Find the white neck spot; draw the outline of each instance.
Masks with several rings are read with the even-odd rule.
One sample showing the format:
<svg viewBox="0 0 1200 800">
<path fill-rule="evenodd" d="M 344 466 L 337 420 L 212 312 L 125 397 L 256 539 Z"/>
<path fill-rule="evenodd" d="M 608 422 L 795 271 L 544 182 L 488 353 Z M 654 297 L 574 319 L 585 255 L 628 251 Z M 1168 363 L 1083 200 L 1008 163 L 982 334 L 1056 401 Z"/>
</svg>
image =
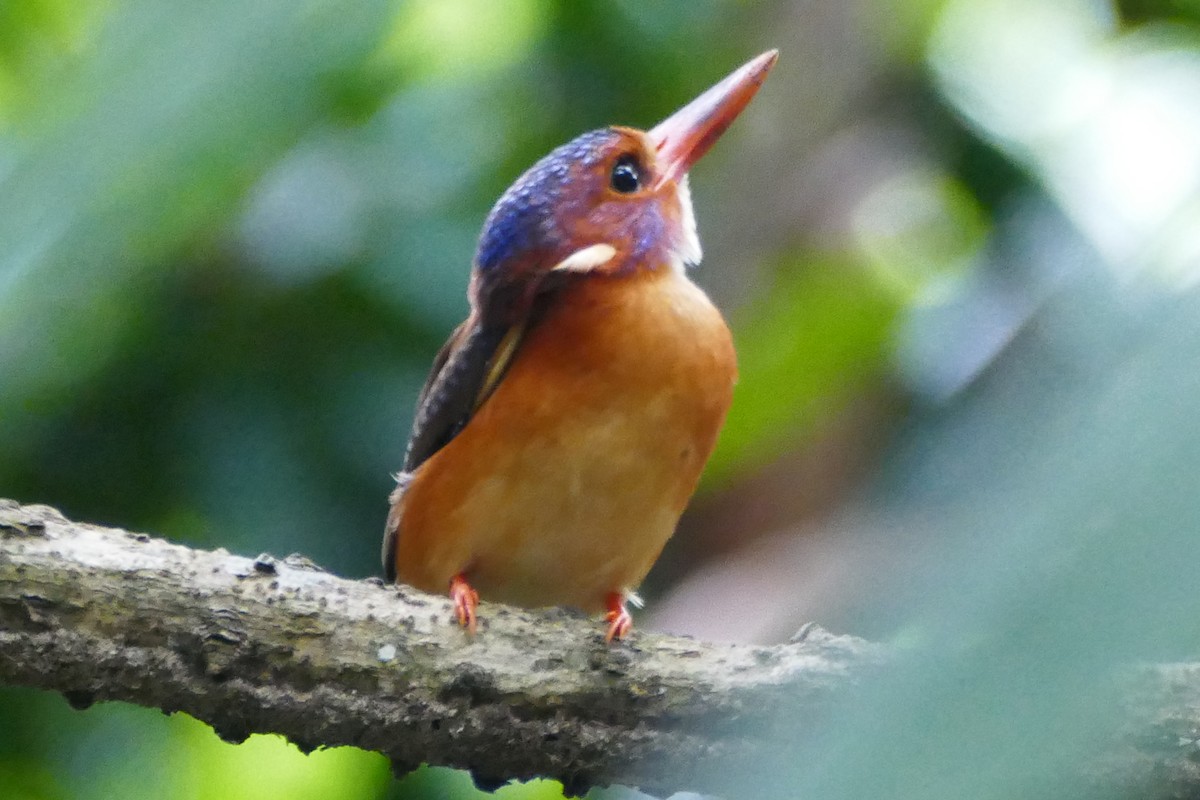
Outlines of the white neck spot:
<svg viewBox="0 0 1200 800">
<path fill-rule="evenodd" d="M 693 267 L 699 264 L 702 258 L 702 249 L 700 244 L 687 175 L 677 184 L 677 195 L 681 211 L 681 234 L 680 241 L 676 243 L 675 255 L 681 268 Z"/>
</svg>

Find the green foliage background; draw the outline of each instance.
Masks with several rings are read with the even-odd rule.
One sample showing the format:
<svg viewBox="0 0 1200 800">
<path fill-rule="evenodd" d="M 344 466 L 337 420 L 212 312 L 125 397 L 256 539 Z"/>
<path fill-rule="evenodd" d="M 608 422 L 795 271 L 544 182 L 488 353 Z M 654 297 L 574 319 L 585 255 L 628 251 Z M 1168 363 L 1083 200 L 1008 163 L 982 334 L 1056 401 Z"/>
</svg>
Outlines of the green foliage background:
<svg viewBox="0 0 1200 800">
<path fill-rule="evenodd" d="M 734 408 L 698 503 L 647 586 L 661 626 L 728 638 L 778 639 L 807 619 L 892 642 L 909 656 L 830 727 L 729 777 L 730 795 L 948 797 L 1071 796 L 1070 760 L 1115 723 L 1102 699 L 1115 668 L 1137 659 L 1195 657 L 1200 633 L 1193 569 L 1200 560 L 1197 279 L 1200 275 L 1200 6 L 1193 0 L 1012 0 L 607 3 L 560 0 L 238 0 L 0 0 L 0 496 L 54 504 L 72 516 L 250 554 L 302 552 L 345 576 L 376 574 L 379 531 L 418 389 L 433 353 L 463 312 L 468 265 L 480 224 L 495 196 L 534 159 L 581 131 L 614 122 L 648 127 L 756 52 L 779 46 L 782 61 L 757 101 L 692 177 L 706 261 L 696 276 L 731 316 L 743 371 Z M 0 798 L 473 797 L 465 774 L 429 769 L 396 781 L 380 756 L 346 749 L 305 755 L 269 736 L 229 746 L 190 718 L 111 704 L 75 713 L 58 696 L 0 689 Z M 502 788 L 501 797 L 560 797 L 557 783 Z"/>
</svg>

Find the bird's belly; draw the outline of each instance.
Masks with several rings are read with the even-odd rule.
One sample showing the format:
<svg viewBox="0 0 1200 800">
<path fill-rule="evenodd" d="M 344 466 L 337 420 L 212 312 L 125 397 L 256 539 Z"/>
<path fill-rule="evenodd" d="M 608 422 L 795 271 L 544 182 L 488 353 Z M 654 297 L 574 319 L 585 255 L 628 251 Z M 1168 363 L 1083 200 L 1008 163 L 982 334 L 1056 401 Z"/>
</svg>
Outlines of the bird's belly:
<svg viewBox="0 0 1200 800">
<path fill-rule="evenodd" d="M 665 293 L 642 292 L 630 298 L 581 295 L 553 310 L 528 336 L 505 378 L 460 434 L 420 468 L 406 497 L 397 564 L 401 579 L 432 591 L 444 591 L 451 576 L 462 572 L 483 597 L 527 606 L 568 605 L 598 611 L 610 592 L 628 592 L 639 584 L 672 533 L 710 453 L 730 402 L 735 365 L 727 328 L 704 294 L 679 275 L 682 286 L 668 287 Z"/>
<path fill-rule="evenodd" d="M 608 592 L 630 590 L 638 584 L 670 536 L 697 477 L 698 468 L 683 462 L 694 459 L 692 435 L 666 413 L 651 409 L 644 414 L 609 413 L 600 418 L 574 418 L 570 424 L 547 425 L 515 452 L 506 469 L 482 478 L 463 510 L 469 519 L 482 519 L 487 530 L 476 534 L 470 576 L 482 595 L 530 606 L 565 604 L 597 609 Z"/>
</svg>

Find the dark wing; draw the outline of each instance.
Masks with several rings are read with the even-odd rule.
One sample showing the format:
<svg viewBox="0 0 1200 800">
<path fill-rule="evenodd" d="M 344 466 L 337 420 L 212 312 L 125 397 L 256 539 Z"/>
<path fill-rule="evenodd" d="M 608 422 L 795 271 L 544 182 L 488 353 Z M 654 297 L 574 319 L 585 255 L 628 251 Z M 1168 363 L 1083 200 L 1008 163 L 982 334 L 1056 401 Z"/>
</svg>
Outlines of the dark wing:
<svg viewBox="0 0 1200 800">
<path fill-rule="evenodd" d="M 418 399 L 417 409 L 404 463 L 404 472 L 414 472 L 422 463 L 452 440 L 465 426 L 481 403 L 494 389 L 515 352 L 523 326 L 499 327 L 483 326 L 470 319 L 459 326 L 435 359 L 433 368 Z"/>
<path fill-rule="evenodd" d="M 404 494 L 413 473 L 431 456 L 447 444 L 464 428 L 479 406 L 493 391 L 510 363 L 522 336 L 524 324 L 509 326 L 484 325 L 473 315 L 457 328 L 435 358 L 431 372 L 420 394 L 402 471 L 397 477 L 397 487 L 390 497 L 391 506 L 383 544 L 384 571 L 389 582 L 395 580 L 395 550 L 398 539 Z"/>
</svg>

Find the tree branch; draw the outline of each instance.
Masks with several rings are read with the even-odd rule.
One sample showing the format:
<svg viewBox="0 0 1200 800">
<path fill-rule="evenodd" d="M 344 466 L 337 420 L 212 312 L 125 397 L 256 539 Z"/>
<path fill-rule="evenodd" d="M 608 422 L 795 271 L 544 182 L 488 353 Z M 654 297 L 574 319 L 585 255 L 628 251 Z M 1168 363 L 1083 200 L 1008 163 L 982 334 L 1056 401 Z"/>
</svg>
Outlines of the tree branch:
<svg viewBox="0 0 1200 800">
<path fill-rule="evenodd" d="M 537 776 L 558 778 L 570 793 L 616 782 L 662 793 L 719 786 L 722 770 L 788 747 L 802 734 L 820 731 L 837 695 L 886 662 L 881 647 L 813 628 L 790 644 L 772 647 L 723 646 L 641 632 L 611 648 L 602 642 L 602 625 L 562 609 L 536 613 L 485 603 L 480 633 L 473 642 L 453 623 L 449 601 L 373 581 L 350 581 L 330 575 L 298 559 L 246 558 L 178 546 L 149 536 L 70 522 L 53 509 L 0 500 L 0 683 L 60 691 L 78 708 L 100 700 L 120 700 L 193 715 L 233 742 L 256 732 L 282 734 L 306 750 L 322 746 L 351 745 L 384 753 L 400 774 L 424 762 L 470 769 L 482 786 Z M 1128 722 L 1110 748 L 1079 768 L 1085 784 L 1179 797 L 1200 795 L 1200 664 L 1142 667 L 1128 681 Z"/>
<path fill-rule="evenodd" d="M 482 786 L 538 776 L 560 779 L 570 792 L 617 782 L 669 793 L 701 763 L 720 764 L 746 759 L 778 733 L 766 726 L 757 738 L 728 734 L 741 719 L 769 718 L 783 699 L 812 714 L 857 672 L 880 660 L 880 649 L 861 640 L 814 631 L 797 643 L 773 647 L 722 646 L 643 632 L 611 648 L 603 642 L 601 624 L 564 610 L 531 612 L 485 603 L 478 638 L 472 641 L 453 623 L 449 601 L 374 581 L 343 580 L 295 559 L 242 558 L 223 551 L 198 551 L 139 534 L 70 522 L 52 508 L 0 500 L 0 683 L 60 691 L 78 708 L 99 700 L 118 700 L 189 714 L 208 723 L 225 740 L 240 741 L 254 732 L 282 734 L 302 748 L 349 745 L 382 752 L 401 774 L 424 762 L 469 769 Z"/>
</svg>

